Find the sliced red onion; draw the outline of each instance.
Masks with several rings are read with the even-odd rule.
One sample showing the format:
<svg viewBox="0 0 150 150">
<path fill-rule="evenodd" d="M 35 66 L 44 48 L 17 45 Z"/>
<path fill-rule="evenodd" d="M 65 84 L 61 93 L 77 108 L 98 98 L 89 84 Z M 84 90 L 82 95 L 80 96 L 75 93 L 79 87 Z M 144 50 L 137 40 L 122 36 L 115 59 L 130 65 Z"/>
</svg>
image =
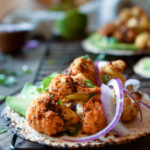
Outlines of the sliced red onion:
<svg viewBox="0 0 150 150">
<path fill-rule="evenodd" d="M 150 106 L 142 101 L 140 101 L 141 104 L 147 108 L 150 109 Z"/>
<path fill-rule="evenodd" d="M 102 82 L 101 83 L 100 75 L 98 67 L 98 63 L 100 62 L 97 61 L 94 63 L 96 76 L 97 86 L 100 87 Z"/>
<path fill-rule="evenodd" d="M 136 91 L 140 86 L 140 81 L 135 79 L 130 79 L 126 81 L 124 86 L 125 90 L 129 85 L 132 85 L 133 86 L 133 90 Z"/>
<path fill-rule="evenodd" d="M 104 129 L 93 135 L 84 137 L 76 138 L 78 137 L 63 136 L 61 139 L 65 141 L 72 142 L 86 142 L 98 139 L 99 138 L 102 136 L 103 136 L 113 129 L 117 124 L 121 116 L 123 109 L 123 87 L 120 80 L 118 79 L 112 79 L 113 81 L 109 83 L 114 87 L 114 88 L 116 95 L 116 111 L 114 116 L 111 121 Z M 102 84 L 101 89 L 101 99 L 103 108 L 106 109 L 109 103 L 110 106 L 112 99 L 111 97 L 106 97 L 109 98 L 106 102 L 106 100 L 105 96 L 108 94 L 107 87 L 106 85 Z"/>
<path fill-rule="evenodd" d="M 115 109 L 116 111 L 115 105 L 113 101 L 114 101 L 114 97 L 112 93 L 111 95 L 112 92 L 108 86 L 105 87 L 106 91 L 101 91 L 102 97 L 101 95 L 101 99 L 102 105 L 107 102 L 107 107 L 103 107 L 103 110 L 108 123 L 110 123 L 113 118 L 115 114 Z M 127 129 L 119 120 L 117 124 L 113 129 L 114 131 L 118 133 L 119 136 L 125 136 L 129 134 L 128 130 Z M 105 104 L 104 106 L 106 106 Z"/>
<path fill-rule="evenodd" d="M 98 61 L 98 69 L 100 72 L 102 68 L 108 64 L 108 61 Z"/>
<path fill-rule="evenodd" d="M 124 89 L 124 91 L 136 104 L 138 108 L 140 113 L 141 121 L 142 123 L 143 118 L 142 111 L 139 104 L 133 95 L 126 89 Z"/>
</svg>

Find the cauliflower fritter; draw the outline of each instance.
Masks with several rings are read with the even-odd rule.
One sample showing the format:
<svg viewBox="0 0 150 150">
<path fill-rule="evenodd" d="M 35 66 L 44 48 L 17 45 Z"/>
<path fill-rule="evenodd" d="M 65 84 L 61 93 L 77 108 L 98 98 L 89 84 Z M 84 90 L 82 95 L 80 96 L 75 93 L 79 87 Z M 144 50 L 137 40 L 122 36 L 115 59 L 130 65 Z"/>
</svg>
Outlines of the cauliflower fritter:
<svg viewBox="0 0 150 150">
<path fill-rule="evenodd" d="M 101 27 L 98 31 L 101 35 L 105 36 L 109 36 L 108 37 L 113 35 L 114 31 L 116 30 L 116 26 L 115 23 L 111 23 L 113 22 L 109 23 Z"/>
<path fill-rule="evenodd" d="M 81 82 L 82 84 L 83 80 L 87 79 L 91 81 L 95 86 L 96 84 L 95 69 L 94 64 L 92 60 L 80 57 L 78 58 L 76 58 L 67 70 L 68 74 L 74 79 L 75 83 L 77 79 L 77 82 Z"/>
<path fill-rule="evenodd" d="M 130 99 L 128 95 L 125 93 L 124 94 L 124 98 L 123 111 L 121 117 L 121 121 L 126 122 L 132 121 L 132 120 L 136 118 L 136 117 L 139 112 L 138 106 L 137 105 L 134 101 Z M 139 101 L 141 100 L 142 96 L 140 93 L 136 92 L 132 92 L 131 94 L 133 95 L 139 104 L 140 104 Z"/>
<path fill-rule="evenodd" d="M 118 41 L 126 43 L 134 43 L 134 41 L 137 35 L 137 31 L 133 28 L 130 28 L 126 26 L 123 26 L 119 28 L 114 32 L 113 36 L 118 40 Z"/>
<path fill-rule="evenodd" d="M 90 99 L 86 104 L 85 102 L 83 113 L 82 128 L 84 132 L 88 134 L 92 134 L 96 133 L 101 130 L 105 127 L 107 123 L 106 122 L 106 118 L 105 120 L 104 114 L 101 103 L 100 102 L 100 95 L 98 94 L 96 95 Z"/>
<path fill-rule="evenodd" d="M 49 94 L 43 93 L 41 96 L 34 100 L 28 109 L 26 115 L 26 120 L 29 126 L 33 128 L 38 132 L 43 133 L 47 135 L 54 135 L 62 131 L 64 126 L 64 122 L 60 117 L 58 114 L 62 110 L 58 108 L 60 107 L 56 107 L 56 104 L 52 102 Z M 54 111 L 55 109 L 55 113 Z"/>
<path fill-rule="evenodd" d="M 79 121 L 79 117 L 76 112 L 73 111 L 69 108 L 62 106 L 61 105 L 62 110 L 62 114 L 64 119 L 65 124 L 68 125 L 74 125 L 78 123 Z"/>
<path fill-rule="evenodd" d="M 108 63 L 108 64 L 103 67 L 102 68 L 100 72 L 102 80 L 104 83 L 108 82 L 110 79 L 115 78 L 120 78 L 123 83 L 126 81 L 126 80 L 122 74 L 123 71 L 125 70 L 126 66 L 125 62 L 121 60 L 115 60 L 117 61 L 112 61 Z M 106 79 L 105 78 L 106 74 L 108 78 L 106 82 Z"/>
<path fill-rule="evenodd" d="M 75 92 L 75 88 L 73 79 L 68 75 L 63 74 L 59 74 L 53 79 L 52 80 L 49 86 L 49 92 L 52 92 L 58 95 L 59 97 L 59 99 L 61 99 L 68 95 L 73 93 Z"/>
</svg>

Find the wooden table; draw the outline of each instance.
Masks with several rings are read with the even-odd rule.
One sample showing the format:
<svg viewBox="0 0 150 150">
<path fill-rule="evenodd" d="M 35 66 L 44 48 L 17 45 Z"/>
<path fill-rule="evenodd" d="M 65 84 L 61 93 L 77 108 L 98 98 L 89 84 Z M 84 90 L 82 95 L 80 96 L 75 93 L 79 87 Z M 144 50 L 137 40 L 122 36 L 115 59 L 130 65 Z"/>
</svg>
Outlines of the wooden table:
<svg viewBox="0 0 150 150">
<path fill-rule="evenodd" d="M 69 41 L 63 42 L 65 41 L 55 41 L 50 44 L 45 56 L 43 59 L 42 63 L 40 66 L 35 82 L 37 83 L 41 81 L 44 77 L 50 74 L 55 71 L 59 71 L 63 70 L 69 66 L 69 65 L 73 60 L 73 59 L 77 57 L 85 54 L 81 47 L 80 46 L 80 42 L 78 41 L 72 41 L 74 42 Z M 125 60 L 128 66 L 128 68 L 125 73 L 128 78 L 138 78 L 142 83 L 141 90 L 145 92 L 150 94 L 150 89 L 149 91 L 150 85 L 150 80 L 147 80 L 134 74 L 133 70 L 132 69 L 133 65 L 137 62 L 138 59 L 142 57 L 143 56 L 129 57 L 117 57 L 107 56 L 106 58 L 109 60 L 121 59 Z M 127 149 L 132 150 L 134 149 L 139 150 L 143 150 L 145 146 L 149 148 L 147 149 L 150 149 L 150 137 L 146 137 L 146 138 L 138 140 L 138 141 L 130 143 L 131 144 L 122 145 L 118 147 L 110 147 L 107 149 Z M 0 150 L 10 150 L 9 146 L 11 141 L 12 135 L 9 131 L 4 134 L 0 134 Z M 18 147 L 29 148 L 27 147 L 36 148 L 40 148 L 41 146 L 19 139 L 17 142 L 16 146 Z M 39 55 L 41 51 L 39 49 L 39 53 L 33 58 L 33 57 L 28 58 L 31 62 L 31 64 L 37 64 L 40 59 Z M 5 103 L 0 104 L 0 110 L 5 107 Z M 97 56 L 94 55 L 90 55 L 93 59 Z M 27 78 L 29 79 L 31 82 L 31 78 Z M 2 119 L 0 122 L 2 125 Z M 19 60 L 22 61 L 22 59 Z"/>
</svg>

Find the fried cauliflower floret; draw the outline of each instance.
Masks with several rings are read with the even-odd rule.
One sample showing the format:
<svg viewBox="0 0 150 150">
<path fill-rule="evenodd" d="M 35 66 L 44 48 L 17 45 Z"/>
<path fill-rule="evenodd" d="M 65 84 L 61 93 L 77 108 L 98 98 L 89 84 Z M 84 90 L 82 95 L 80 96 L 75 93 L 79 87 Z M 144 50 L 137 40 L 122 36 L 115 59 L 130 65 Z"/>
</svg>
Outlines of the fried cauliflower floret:
<svg viewBox="0 0 150 150">
<path fill-rule="evenodd" d="M 124 94 L 124 98 L 123 111 L 121 117 L 121 121 L 126 122 L 132 121 L 132 120 L 136 118 L 136 117 L 139 112 L 139 110 L 137 104 L 132 100 L 128 97 L 128 94 L 127 96 L 125 92 Z M 134 96 L 138 103 L 140 102 L 138 101 L 140 101 L 142 97 L 140 93 L 136 92 L 135 92 L 130 93 Z"/>
<path fill-rule="evenodd" d="M 82 126 L 83 131 L 88 134 L 92 134 L 96 133 L 101 130 L 106 126 L 106 120 L 104 116 L 104 114 L 101 103 L 100 102 L 100 95 L 97 95 L 93 97 L 86 103 L 85 103 L 83 111 L 83 115 Z"/>
<path fill-rule="evenodd" d="M 59 74 L 53 79 L 52 80 L 49 86 L 49 92 L 51 92 L 56 93 L 59 97 L 59 99 L 61 99 L 70 94 L 75 92 L 74 82 L 72 78 L 68 75 L 60 74 Z"/>
<path fill-rule="evenodd" d="M 79 117 L 76 112 L 75 112 L 68 108 L 63 106 L 61 106 L 62 110 L 62 114 L 64 119 L 65 124 L 68 125 L 74 125 L 78 123 L 79 121 Z"/>
<path fill-rule="evenodd" d="M 64 126 L 64 122 L 59 116 L 56 112 L 60 112 L 59 111 L 59 108 L 57 111 L 57 106 L 56 108 L 54 103 L 53 105 L 50 99 L 50 95 L 45 93 L 46 94 L 43 94 L 38 98 L 34 100 L 28 109 L 26 115 L 26 120 L 29 126 L 36 130 L 38 132 L 43 133 L 50 136 L 54 135 L 62 131 Z M 54 113 L 54 109 L 55 109 L 56 113 L 55 111 Z"/>
<path fill-rule="evenodd" d="M 79 82 L 79 79 L 82 83 L 82 80 L 88 79 L 89 80 L 94 84 L 96 84 L 95 69 L 94 64 L 92 60 L 80 57 L 78 58 L 76 58 L 67 70 L 67 71 L 69 74 L 74 80 L 75 82 L 77 78 L 77 82 Z"/>
<path fill-rule="evenodd" d="M 113 36 L 114 36 L 118 41 L 126 43 L 133 43 L 137 35 L 137 31 L 133 28 L 130 28 L 126 26 L 123 26 L 119 28 L 114 32 Z"/>
<path fill-rule="evenodd" d="M 135 40 L 135 44 L 138 48 L 143 49 L 144 49 L 148 47 L 148 42 L 150 39 L 150 33 L 148 32 L 143 32 L 141 33 L 137 36 Z"/>
<path fill-rule="evenodd" d="M 113 23 L 109 23 L 101 27 L 98 31 L 102 36 L 112 36 L 113 34 L 116 29 L 116 25 Z"/>
<path fill-rule="evenodd" d="M 121 22 L 125 22 L 132 16 L 130 8 L 126 8 L 122 9 L 122 10 L 119 14 L 119 20 L 121 20 Z"/>
<path fill-rule="evenodd" d="M 123 71 L 125 70 L 126 66 L 125 62 L 121 60 L 118 60 L 110 62 L 108 64 L 103 67 L 102 68 L 100 72 L 102 80 L 104 83 L 108 82 L 108 80 L 110 80 L 112 78 L 120 78 L 123 83 L 126 81 L 126 80 L 122 74 Z M 106 80 L 105 78 L 106 74 L 108 77 L 107 81 L 104 80 Z"/>
</svg>

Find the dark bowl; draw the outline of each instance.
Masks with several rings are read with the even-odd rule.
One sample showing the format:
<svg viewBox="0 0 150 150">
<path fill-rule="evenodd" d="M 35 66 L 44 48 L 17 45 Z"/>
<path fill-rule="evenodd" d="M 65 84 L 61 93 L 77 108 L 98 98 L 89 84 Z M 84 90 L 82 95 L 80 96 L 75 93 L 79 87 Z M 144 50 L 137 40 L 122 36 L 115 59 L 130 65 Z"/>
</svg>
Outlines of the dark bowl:
<svg viewBox="0 0 150 150">
<path fill-rule="evenodd" d="M 25 42 L 26 42 L 29 32 L 33 29 L 33 26 L 31 24 L 25 23 L 22 23 L 18 24 L 1 24 L 0 27 L 0 51 L 2 51 L 4 53 L 16 53 L 20 51 L 21 51 L 22 47 L 23 47 Z"/>
</svg>

